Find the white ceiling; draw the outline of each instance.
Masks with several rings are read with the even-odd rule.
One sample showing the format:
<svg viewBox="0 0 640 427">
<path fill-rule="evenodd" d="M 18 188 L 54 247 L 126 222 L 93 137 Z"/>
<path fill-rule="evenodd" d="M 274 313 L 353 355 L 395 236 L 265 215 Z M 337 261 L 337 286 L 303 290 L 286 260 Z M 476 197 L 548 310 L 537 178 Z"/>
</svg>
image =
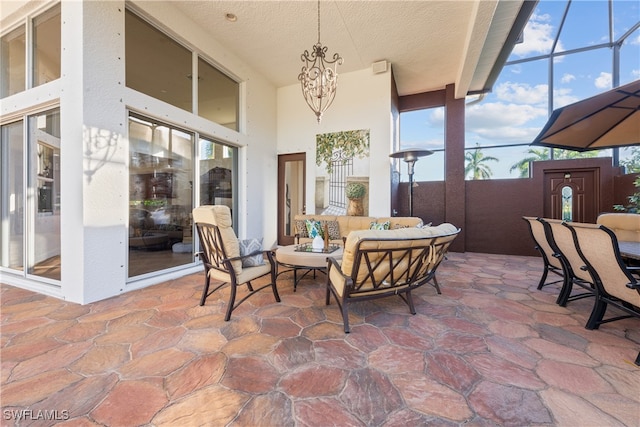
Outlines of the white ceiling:
<svg viewBox="0 0 640 427">
<path fill-rule="evenodd" d="M 515 21 L 523 28 L 526 22 L 516 19 L 525 2 L 521 0 L 321 0 L 321 43 L 328 48 L 329 57 L 338 52 L 345 61 L 338 69 L 339 74 L 371 67 L 372 63 L 385 60 L 391 63 L 399 94 L 406 95 L 441 89 L 454 82 L 456 86 L 456 98 L 488 89 L 487 82 Z M 169 2 L 189 19 L 208 31 L 212 37 L 276 85 L 280 87 L 299 83 L 297 77 L 302 66 L 301 55 L 305 50 L 310 50 L 317 41 L 317 2 L 313 0 L 282 1 L 270 0 L 252 1 L 244 0 L 174 1 Z M 0 2 L 0 16 L 3 20 L 27 3 L 40 3 L 40 0 Z M 224 18 L 227 13 L 237 14 L 237 21 L 232 23 Z M 149 0 L 133 0 L 141 3 Z"/>
<path fill-rule="evenodd" d="M 321 19 L 321 43 L 328 48 L 328 57 L 338 52 L 345 61 L 338 69 L 339 74 L 371 67 L 372 63 L 384 60 L 391 62 L 400 96 L 440 89 L 451 83 L 456 83 L 456 97 L 463 97 L 469 92 L 482 90 L 519 12 L 523 0 L 475 0 L 333 1 L 323 0 L 320 5 Z M 174 3 L 187 17 L 210 32 L 212 37 L 233 52 L 279 87 L 298 83 L 297 76 L 302 66 L 301 54 L 317 43 L 317 2 L 313 0 L 287 1 L 237 1 L 183 1 Z M 227 13 L 234 13 L 238 20 L 232 23 L 224 18 Z"/>
</svg>

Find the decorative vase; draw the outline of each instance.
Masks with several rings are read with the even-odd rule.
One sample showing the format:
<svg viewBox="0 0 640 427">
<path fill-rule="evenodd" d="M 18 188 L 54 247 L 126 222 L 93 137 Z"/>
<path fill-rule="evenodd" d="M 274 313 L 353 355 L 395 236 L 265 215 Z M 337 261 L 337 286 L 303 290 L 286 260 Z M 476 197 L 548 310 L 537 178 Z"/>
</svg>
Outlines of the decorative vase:
<svg viewBox="0 0 640 427">
<path fill-rule="evenodd" d="M 315 250 L 323 250 L 324 246 L 324 242 L 323 238 L 319 235 L 318 235 L 313 239 L 312 244 L 312 248 Z"/>
<path fill-rule="evenodd" d="M 361 198 L 357 199 L 349 199 L 349 201 L 347 211 L 347 215 L 352 216 L 363 216 L 364 214 L 363 200 L 364 199 Z"/>
</svg>

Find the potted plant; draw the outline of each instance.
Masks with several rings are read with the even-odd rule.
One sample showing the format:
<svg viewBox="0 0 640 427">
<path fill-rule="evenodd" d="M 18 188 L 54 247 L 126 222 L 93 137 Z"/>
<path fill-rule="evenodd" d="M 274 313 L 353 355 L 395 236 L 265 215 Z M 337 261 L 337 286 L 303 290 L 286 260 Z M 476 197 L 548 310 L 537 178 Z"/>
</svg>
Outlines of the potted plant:
<svg viewBox="0 0 640 427">
<path fill-rule="evenodd" d="M 366 189 L 365 185 L 359 182 L 349 182 L 345 188 L 345 192 L 346 196 L 349 200 L 349 203 L 347 211 L 347 215 L 354 216 L 361 216 L 364 214 L 363 199 L 366 193 Z"/>
</svg>

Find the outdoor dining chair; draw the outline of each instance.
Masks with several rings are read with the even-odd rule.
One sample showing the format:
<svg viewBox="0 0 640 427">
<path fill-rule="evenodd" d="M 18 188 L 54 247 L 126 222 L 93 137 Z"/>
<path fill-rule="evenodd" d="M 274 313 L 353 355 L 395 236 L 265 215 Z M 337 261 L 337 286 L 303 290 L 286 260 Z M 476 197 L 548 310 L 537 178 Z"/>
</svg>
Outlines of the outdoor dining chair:
<svg viewBox="0 0 640 427">
<path fill-rule="evenodd" d="M 640 318 L 640 283 L 634 277 L 621 258 L 615 234 L 609 229 L 601 225 L 569 222 L 564 224 L 572 232 L 578 251 L 592 278 L 595 288 L 595 302 L 589 319 L 586 325 L 586 329 L 597 329 L 601 324 L 635 316 Z M 618 316 L 603 319 L 609 303 L 627 314 Z"/>
<path fill-rule="evenodd" d="M 578 252 L 570 229 L 563 226 L 563 220 L 544 218 L 537 219 L 542 223 L 547 237 L 547 241 L 564 267 L 565 277 L 564 283 L 556 302 L 563 307 L 570 301 L 595 296 L 595 291 L 591 276 L 585 268 L 585 264 Z M 574 284 L 584 289 L 585 291 L 572 295 Z"/>
<path fill-rule="evenodd" d="M 260 290 L 271 287 L 276 301 L 281 302 L 276 285 L 277 268 L 274 255 L 271 250 L 259 251 L 244 255 L 240 254 L 240 243 L 232 227 L 232 220 L 230 209 L 224 205 L 206 205 L 198 207 L 193 210 L 193 219 L 197 229 L 201 250 L 195 255 L 200 257 L 203 263 L 205 275 L 205 282 L 200 304 L 204 305 L 207 298 L 216 291 L 226 286 L 230 286 L 230 295 L 225 317 L 225 321 L 229 320 L 233 311 L 242 303 Z M 270 283 L 254 289 L 250 282 L 270 274 Z M 245 284 L 249 292 L 236 303 L 237 288 Z M 210 291 L 209 290 L 211 279 L 223 282 Z M 243 260 L 254 259 L 252 263 L 243 263 Z M 257 256 L 258 262 L 254 261 Z"/>
<path fill-rule="evenodd" d="M 545 286 L 559 283 L 563 283 L 563 288 L 564 286 L 566 273 L 562 264 L 553 249 L 548 242 L 543 225 L 536 217 L 522 216 L 523 220 L 527 223 L 531 236 L 534 241 L 536 250 L 541 254 L 544 264 L 542 276 L 537 287 L 538 291 Z M 561 279 L 550 282 L 546 282 L 547 278 L 549 272 L 558 275 Z"/>
</svg>

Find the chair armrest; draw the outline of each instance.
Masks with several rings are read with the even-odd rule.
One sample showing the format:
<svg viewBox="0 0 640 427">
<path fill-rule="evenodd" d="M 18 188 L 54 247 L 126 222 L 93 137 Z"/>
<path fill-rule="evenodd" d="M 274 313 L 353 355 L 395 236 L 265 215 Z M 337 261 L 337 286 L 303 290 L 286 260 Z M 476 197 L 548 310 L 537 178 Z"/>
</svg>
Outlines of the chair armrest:
<svg viewBox="0 0 640 427">
<path fill-rule="evenodd" d="M 242 260 L 259 255 L 261 255 L 266 256 L 272 266 L 275 265 L 274 254 L 272 250 L 257 250 L 249 254 L 230 258 L 223 259 L 222 262 L 228 261 L 230 263 L 237 260 Z"/>
<path fill-rule="evenodd" d="M 338 269 L 342 275 L 346 277 L 343 273 L 342 273 L 340 264 L 333 258 L 332 257 L 328 257 L 326 258 L 328 263 L 327 273 L 334 267 Z"/>
<path fill-rule="evenodd" d="M 345 275 L 341 268 L 341 266 L 336 259 L 331 257 L 327 257 L 327 261 L 328 265 L 327 270 L 327 284 L 331 283 L 330 276 L 331 268 L 335 268 L 345 281 L 345 289 L 351 289 L 353 286 L 353 280 L 351 276 Z"/>
</svg>

